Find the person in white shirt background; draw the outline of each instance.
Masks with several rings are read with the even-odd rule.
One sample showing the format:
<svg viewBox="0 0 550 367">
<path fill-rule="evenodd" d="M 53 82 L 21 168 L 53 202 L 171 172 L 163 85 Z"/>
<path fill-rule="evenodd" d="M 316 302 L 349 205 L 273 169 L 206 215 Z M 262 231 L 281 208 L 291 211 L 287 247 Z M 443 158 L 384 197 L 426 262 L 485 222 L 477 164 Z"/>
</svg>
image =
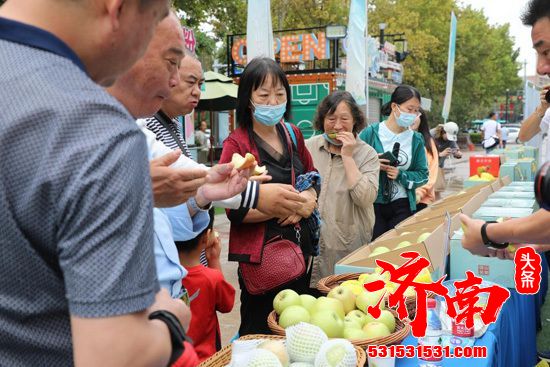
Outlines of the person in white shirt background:
<svg viewBox="0 0 550 367">
<path fill-rule="evenodd" d="M 501 126 L 497 121 L 497 117 L 495 112 L 490 112 L 487 119 L 484 122 L 481 129 L 484 135 L 483 140 L 483 145 L 486 151 L 486 154 L 489 154 L 497 145 L 501 148 L 503 147 L 502 143 L 501 134 Z"/>
</svg>

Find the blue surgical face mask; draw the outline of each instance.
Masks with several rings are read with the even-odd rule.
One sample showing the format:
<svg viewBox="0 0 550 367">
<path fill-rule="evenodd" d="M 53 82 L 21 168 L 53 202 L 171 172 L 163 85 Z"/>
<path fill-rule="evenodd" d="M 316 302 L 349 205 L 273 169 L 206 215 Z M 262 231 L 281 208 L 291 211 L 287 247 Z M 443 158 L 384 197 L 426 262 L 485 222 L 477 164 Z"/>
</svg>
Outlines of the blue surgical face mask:
<svg viewBox="0 0 550 367">
<path fill-rule="evenodd" d="M 259 122 L 267 126 L 273 126 L 277 124 L 282 118 L 286 111 L 286 102 L 279 105 L 271 106 L 273 105 L 265 105 L 255 104 L 251 101 L 252 105 L 254 106 L 253 117 Z"/>
<path fill-rule="evenodd" d="M 325 132 L 323 135 L 323 136 L 326 141 L 335 146 L 341 146 L 344 144 L 342 143 L 330 138 Z"/>
<path fill-rule="evenodd" d="M 417 116 L 417 114 L 413 113 L 409 113 L 403 112 L 397 107 L 400 113 L 399 117 L 395 115 L 397 123 L 400 127 L 407 128 L 408 128 L 415 123 L 414 122 Z"/>
</svg>

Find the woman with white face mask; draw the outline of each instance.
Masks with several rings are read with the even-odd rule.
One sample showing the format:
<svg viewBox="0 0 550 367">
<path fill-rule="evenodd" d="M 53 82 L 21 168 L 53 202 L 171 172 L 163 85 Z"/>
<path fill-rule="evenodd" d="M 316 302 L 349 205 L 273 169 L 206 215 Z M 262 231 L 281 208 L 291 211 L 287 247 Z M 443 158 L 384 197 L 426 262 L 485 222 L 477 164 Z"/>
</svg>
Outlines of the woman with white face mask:
<svg viewBox="0 0 550 367">
<path fill-rule="evenodd" d="M 310 293 L 311 263 L 318 250 L 314 220 L 318 194 L 320 190 L 320 179 L 314 167 L 311 156 L 306 148 L 302 134 L 297 127 L 284 121 L 290 116 L 290 87 L 284 72 L 276 62 L 268 58 L 255 58 L 247 65 L 240 78 L 236 113 L 238 127 L 224 142 L 220 163 L 231 162 L 234 152 L 243 156 L 247 153 L 253 154 L 259 166 L 265 166 L 272 179 L 267 185 L 277 184 L 291 186 L 294 175 L 296 191 L 305 200 L 297 205 L 295 213 L 287 217 L 279 218 L 273 217 L 256 209 L 228 210 L 228 217 L 231 222 L 229 245 L 229 261 L 239 261 L 239 282 L 241 290 L 241 324 L 239 330 L 240 335 L 270 333 L 267 323 L 267 317 L 273 309 L 274 298 L 280 290 L 288 288 L 300 293 Z M 294 242 L 301 250 L 305 269 L 303 273 L 290 281 L 276 288 L 262 290 L 261 295 L 251 287 L 252 280 L 247 275 L 248 264 L 270 264 L 273 275 L 278 267 L 279 259 L 266 257 L 266 247 L 272 246 L 270 240 L 280 238 Z M 284 269 L 289 274 L 293 269 Z M 262 201 L 262 194 L 257 200 Z"/>
<path fill-rule="evenodd" d="M 380 171 L 378 195 L 374 205 L 375 215 L 375 223 L 373 231 L 373 240 L 393 228 L 399 223 L 413 214 L 416 210 L 416 198 L 415 189 L 428 183 L 428 169 L 423 136 L 409 128 L 420 114 L 421 95 L 416 88 L 406 85 L 400 85 L 393 92 L 390 101 L 382 107 L 382 114 L 389 117 L 385 121 L 371 125 L 360 133 L 360 138 L 375 149 L 379 155 L 380 165 Z"/>
</svg>

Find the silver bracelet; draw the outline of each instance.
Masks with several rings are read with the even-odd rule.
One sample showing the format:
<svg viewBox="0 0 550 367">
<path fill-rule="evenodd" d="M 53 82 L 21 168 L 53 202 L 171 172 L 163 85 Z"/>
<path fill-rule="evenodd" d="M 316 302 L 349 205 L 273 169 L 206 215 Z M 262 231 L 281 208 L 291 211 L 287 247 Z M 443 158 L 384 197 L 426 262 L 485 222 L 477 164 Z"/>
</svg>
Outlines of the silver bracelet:
<svg viewBox="0 0 550 367">
<path fill-rule="evenodd" d="M 204 212 L 208 211 L 212 207 L 212 203 L 209 203 L 207 207 L 203 209 L 204 208 L 199 207 L 196 201 L 195 197 L 191 197 L 187 202 L 188 204 L 194 211 L 199 212 Z"/>
</svg>

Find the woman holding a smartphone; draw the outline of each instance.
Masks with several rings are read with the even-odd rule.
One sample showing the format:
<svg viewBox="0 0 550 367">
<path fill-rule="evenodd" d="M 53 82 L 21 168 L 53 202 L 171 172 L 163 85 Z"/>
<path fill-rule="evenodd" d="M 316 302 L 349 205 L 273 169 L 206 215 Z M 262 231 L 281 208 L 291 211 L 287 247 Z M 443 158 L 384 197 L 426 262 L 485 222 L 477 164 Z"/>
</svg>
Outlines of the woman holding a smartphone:
<svg viewBox="0 0 550 367">
<path fill-rule="evenodd" d="M 379 155 L 380 167 L 379 186 L 377 198 L 374 205 L 375 217 L 375 223 L 373 231 L 373 240 L 387 231 L 392 229 L 399 223 L 413 214 L 416 210 L 416 188 L 422 186 L 428 182 L 428 169 L 423 136 L 409 128 L 420 114 L 421 95 L 416 88 L 406 85 L 400 85 L 393 92 L 390 101 L 382 107 L 382 114 L 389 117 L 385 121 L 371 125 L 360 133 L 360 138 L 375 149 Z"/>
</svg>

